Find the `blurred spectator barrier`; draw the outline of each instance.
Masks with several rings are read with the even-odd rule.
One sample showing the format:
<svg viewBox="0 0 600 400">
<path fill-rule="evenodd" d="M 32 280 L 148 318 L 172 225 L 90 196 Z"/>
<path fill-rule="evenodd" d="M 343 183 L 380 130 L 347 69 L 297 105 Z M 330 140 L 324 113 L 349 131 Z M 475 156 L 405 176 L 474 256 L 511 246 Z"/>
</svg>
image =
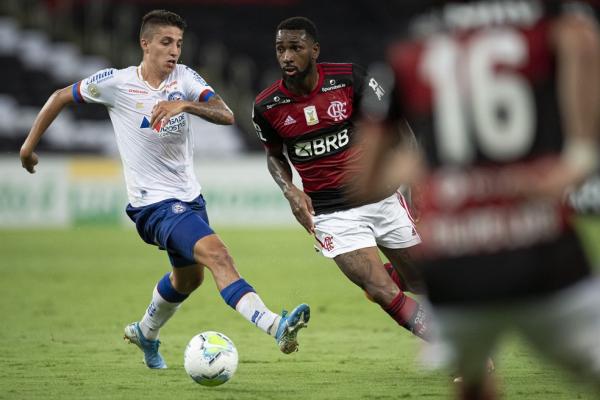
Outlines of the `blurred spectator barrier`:
<svg viewBox="0 0 600 400">
<path fill-rule="evenodd" d="M 88 224 L 134 226 L 124 212 L 127 202 L 126 191 L 120 161 L 102 158 L 67 158 L 46 156 L 42 153 L 36 174 L 31 175 L 21 168 L 18 158 L 0 158 L 0 228 L 63 227 L 69 227 Z M 273 226 L 294 224 L 295 220 L 286 201 L 268 173 L 264 156 L 249 156 L 197 162 L 195 169 L 206 199 L 211 224 L 217 226 Z"/>
</svg>

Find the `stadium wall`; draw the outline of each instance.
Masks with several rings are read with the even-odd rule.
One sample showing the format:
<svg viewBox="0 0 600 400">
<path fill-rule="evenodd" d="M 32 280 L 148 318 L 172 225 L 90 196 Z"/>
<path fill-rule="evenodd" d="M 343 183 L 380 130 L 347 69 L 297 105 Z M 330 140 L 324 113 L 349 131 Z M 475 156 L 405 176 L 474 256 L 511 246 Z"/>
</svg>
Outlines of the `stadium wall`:
<svg viewBox="0 0 600 400">
<path fill-rule="evenodd" d="M 21 168 L 18 159 L 0 157 L 0 227 L 13 229 L 39 227 L 71 227 L 85 225 L 113 225 L 134 226 L 123 211 L 128 201 L 120 161 L 106 158 L 54 157 L 42 155 L 36 174 L 30 175 Z M 218 226 L 275 226 L 295 224 L 295 220 L 286 201 L 268 173 L 264 156 L 245 156 L 197 162 L 195 166 L 196 175 L 203 188 L 203 194 L 207 201 L 210 223 Z"/>
</svg>

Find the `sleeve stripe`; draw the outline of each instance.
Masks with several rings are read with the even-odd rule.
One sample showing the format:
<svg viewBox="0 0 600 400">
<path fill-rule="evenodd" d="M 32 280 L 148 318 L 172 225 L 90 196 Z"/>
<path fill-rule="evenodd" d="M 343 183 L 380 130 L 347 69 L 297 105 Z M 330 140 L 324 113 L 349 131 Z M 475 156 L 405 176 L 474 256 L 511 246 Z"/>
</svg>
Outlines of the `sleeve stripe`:
<svg viewBox="0 0 600 400">
<path fill-rule="evenodd" d="M 80 88 L 81 82 L 82 81 L 80 81 L 75 84 L 72 85 L 72 94 L 75 101 L 75 102 L 79 103 L 83 103 L 85 102 L 81 94 Z"/>
<path fill-rule="evenodd" d="M 280 82 L 278 81 L 272 85 L 268 88 L 263 91 L 256 97 L 255 102 L 258 103 L 262 101 L 265 98 L 276 91 L 279 87 Z"/>
<path fill-rule="evenodd" d="M 208 89 L 205 89 L 200 95 L 198 99 L 199 101 L 203 102 L 208 101 L 211 97 L 215 96 L 215 93 Z"/>
</svg>

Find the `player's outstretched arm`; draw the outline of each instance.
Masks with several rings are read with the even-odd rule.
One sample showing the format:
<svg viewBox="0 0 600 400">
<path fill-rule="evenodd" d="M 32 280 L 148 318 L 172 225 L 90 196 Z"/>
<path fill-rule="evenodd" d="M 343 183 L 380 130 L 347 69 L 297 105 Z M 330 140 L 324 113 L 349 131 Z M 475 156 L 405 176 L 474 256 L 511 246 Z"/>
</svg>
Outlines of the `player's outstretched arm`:
<svg viewBox="0 0 600 400">
<path fill-rule="evenodd" d="M 66 105 L 74 102 L 71 90 L 71 86 L 55 91 L 49 98 L 38 114 L 29 133 L 20 150 L 20 157 L 22 165 L 29 173 L 35 173 L 35 166 L 38 162 L 38 156 L 34 151 L 42 136 L 47 129 Z"/>
<path fill-rule="evenodd" d="M 556 196 L 561 196 L 568 187 L 579 183 L 600 164 L 598 153 L 598 136 L 600 129 L 600 32 L 596 22 L 590 18 L 582 15 L 570 14 L 560 18 L 555 25 L 552 38 L 556 51 L 558 62 L 557 85 L 560 97 L 559 103 L 565 135 L 565 143 L 560 161 L 554 165 L 552 171 L 548 171 L 533 186 L 534 194 Z"/>
<path fill-rule="evenodd" d="M 573 14 L 562 17 L 555 26 L 553 37 L 558 59 L 558 88 L 560 92 L 560 105 L 567 137 L 595 141 L 600 127 L 600 31 L 596 22 L 590 17 L 583 15 Z"/>
<path fill-rule="evenodd" d="M 193 114 L 215 124 L 224 125 L 232 125 L 235 121 L 233 112 L 225 103 L 220 96 L 215 95 L 205 102 L 185 101 L 181 100 L 173 101 L 163 101 L 156 104 L 153 109 L 150 123 L 153 127 L 157 121 L 167 121 L 172 117 L 182 112 Z"/>
<path fill-rule="evenodd" d="M 298 222 L 306 229 L 309 234 L 314 234 L 314 225 L 313 220 L 314 210 L 312 205 L 312 201 L 309 196 L 293 184 L 291 168 L 281 149 L 276 149 L 270 148 L 266 150 L 267 154 L 267 160 L 268 170 L 290 204 L 293 213 Z"/>
<path fill-rule="evenodd" d="M 406 122 L 397 123 L 392 121 L 388 122 L 374 121 L 364 117 L 357 125 L 358 136 L 356 146 L 362 148 L 362 156 L 358 163 L 358 168 L 354 165 L 348 166 L 359 171 L 351 176 L 351 181 L 347 183 L 347 196 L 355 201 L 366 202 L 371 202 L 390 196 L 402 185 L 412 185 L 422 176 L 425 167 L 419 150 L 413 140 L 413 133 Z"/>
</svg>

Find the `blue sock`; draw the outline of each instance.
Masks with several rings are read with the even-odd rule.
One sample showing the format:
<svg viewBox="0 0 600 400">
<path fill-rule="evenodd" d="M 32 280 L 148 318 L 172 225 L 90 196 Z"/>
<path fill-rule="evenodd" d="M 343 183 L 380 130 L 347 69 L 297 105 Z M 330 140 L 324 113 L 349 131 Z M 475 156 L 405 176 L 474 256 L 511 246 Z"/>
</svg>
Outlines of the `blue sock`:
<svg viewBox="0 0 600 400">
<path fill-rule="evenodd" d="M 254 288 L 245 281 L 245 280 L 241 278 L 229 285 L 220 291 L 220 293 L 226 303 L 235 310 L 237 304 L 242 297 L 246 294 L 250 292 L 255 292 Z"/>
<path fill-rule="evenodd" d="M 180 303 L 189 297 L 189 294 L 183 294 L 178 292 L 172 285 L 170 278 L 170 273 L 166 273 L 157 284 L 157 290 L 161 297 L 165 300 L 171 303 Z"/>
</svg>

